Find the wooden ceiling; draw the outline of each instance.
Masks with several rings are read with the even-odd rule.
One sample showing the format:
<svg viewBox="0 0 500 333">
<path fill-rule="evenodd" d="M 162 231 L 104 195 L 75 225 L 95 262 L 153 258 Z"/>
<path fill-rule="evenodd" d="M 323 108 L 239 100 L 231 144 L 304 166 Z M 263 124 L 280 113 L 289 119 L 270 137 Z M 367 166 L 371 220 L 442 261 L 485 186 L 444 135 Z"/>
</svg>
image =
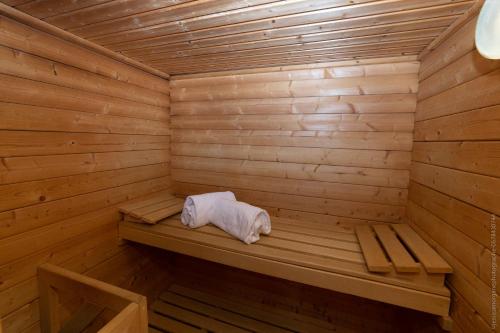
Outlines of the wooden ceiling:
<svg viewBox="0 0 500 333">
<path fill-rule="evenodd" d="M 84 0 L 3 0 L 3 2 L 44 21 L 169 74 L 178 74 L 334 61 L 347 59 L 380 57 L 418 54 L 470 7 L 474 4 L 474 0 L 282 0 Z"/>
</svg>

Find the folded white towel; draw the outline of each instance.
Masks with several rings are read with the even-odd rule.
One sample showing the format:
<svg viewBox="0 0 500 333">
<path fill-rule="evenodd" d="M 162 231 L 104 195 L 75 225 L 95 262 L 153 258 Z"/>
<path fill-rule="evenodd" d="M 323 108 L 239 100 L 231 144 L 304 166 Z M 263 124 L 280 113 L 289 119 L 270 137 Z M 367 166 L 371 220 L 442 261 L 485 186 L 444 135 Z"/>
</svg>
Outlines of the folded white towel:
<svg viewBox="0 0 500 333">
<path fill-rule="evenodd" d="M 260 238 L 260 233 L 270 234 L 271 230 L 271 223 L 269 215 L 265 210 L 242 202 L 223 199 L 219 199 L 216 203 L 216 207 L 212 212 L 210 222 L 233 236 L 248 244 L 258 241 Z"/>
<path fill-rule="evenodd" d="M 186 199 L 181 216 L 181 220 L 183 224 L 189 227 L 194 228 L 206 225 L 211 221 L 212 212 L 215 208 L 218 199 L 224 199 L 230 201 L 236 201 L 235 195 L 232 192 L 228 191 L 226 192 L 217 192 L 188 196 Z"/>
</svg>

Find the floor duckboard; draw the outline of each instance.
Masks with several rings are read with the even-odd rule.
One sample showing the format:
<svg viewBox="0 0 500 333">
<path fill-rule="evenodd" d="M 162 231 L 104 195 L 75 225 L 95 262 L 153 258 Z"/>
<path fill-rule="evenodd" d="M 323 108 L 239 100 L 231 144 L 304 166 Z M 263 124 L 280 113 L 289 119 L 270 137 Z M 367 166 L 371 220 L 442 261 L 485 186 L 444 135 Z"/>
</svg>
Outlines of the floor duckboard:
<svg viewBox="0 0 500 333">
<path fill-rule="evenodd" d="M 165 332 L 264 332 L 276 333 L 297 332 L 335 332 L 335 326 L 325 320 L 310 317 L 281 309 L 249 299 L 238 297 L 233 294 L 228 293 L 223 296 L 189 287 L 174 284 L 166 291 L 152 304 L 150 314 L 150 327 L 156 331 Z"/>
</svg>

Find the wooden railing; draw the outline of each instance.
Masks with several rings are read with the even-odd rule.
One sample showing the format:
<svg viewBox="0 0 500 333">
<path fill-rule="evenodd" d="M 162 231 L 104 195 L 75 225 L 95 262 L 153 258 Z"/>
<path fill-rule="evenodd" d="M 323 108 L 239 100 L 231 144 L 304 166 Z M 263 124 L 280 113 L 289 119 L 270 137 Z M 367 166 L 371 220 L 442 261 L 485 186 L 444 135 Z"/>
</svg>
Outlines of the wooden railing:
<svg viewBox="0 0 500 333">
<path fill-rule="evenodd" d="M 147 302 L 146 297 L 70 271 L 45 263 L 38 268 L 38 279 L 40 299 L 40 321 L 42 333 L 67 333 L 80 332 L 88 328 L 98 317 L 106 317 L 105 321 L 98 330 L 99 333 L 144 333 L 148 332 Z M 78 309 L 61 320 L 61 294 L 78 304 Z"/>
</svg>

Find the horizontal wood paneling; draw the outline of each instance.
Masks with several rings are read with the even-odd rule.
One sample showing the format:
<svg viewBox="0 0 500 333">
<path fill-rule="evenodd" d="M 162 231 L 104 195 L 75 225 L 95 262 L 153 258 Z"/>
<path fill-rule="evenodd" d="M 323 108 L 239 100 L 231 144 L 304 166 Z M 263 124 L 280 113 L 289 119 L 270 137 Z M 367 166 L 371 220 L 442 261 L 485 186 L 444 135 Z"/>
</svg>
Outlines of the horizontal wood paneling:
<svg viewBox="0 0 500 333">
<path fill-rule="evenodd" d="M 105 96 L 51 84 L 0 74 L 0 92 L 3 97 L 3 102 L 8 102 L 20 104 L 24 104 L 28 102 L 32 105 L 86 112 L 94 114 L 107 114 L 134 118 L 154 120 L 168 120 L 168 116 L 163 108 L 148 105 L 112 97 Z"/>
<path fill-rule="evenodd" d="M 98 74 L 162 93 L 169 90 L 168 81 L 100 54 L 90 51 L 84 47 L 64 40 L 44 32 L 42 32 L 3 16 L 0 16 L 0 45 L 28 53 L 67 65 L 76 67 L 92 73 Z"/>
<path fill-rule="evenodd" d="M 409 171 L 405 170 L 387 169 L 380 169 L 365 167 L 357 167 L 307 163 L 305 160 L 301 163 L 288 163 L 277 161 L 260 161 L 216 158 L 181 156 L 176 156 L 172 161 L 172 168 L 177 169 L 201 170 L 236 174 L 274 177 L 290 179 L 295 179 L 310 180 L 350 184 L 374 185 L 401 188 L 405 188 L 408 183 L 409 175 Z"/>
<path fill-rule="evenodd" d="M 403 151 L 388 151 L 353 149 L 335 149 L 284 147 L 272 145 L 268 146 L 260 146 L 205 144 L 179 143 L 172 143 L 172 152 L 174 155 L 189 156 L 211 157 L 242 160 L 259 161 L 273 161 L 291 163 L 319 164 L 337 166 L 356 166 L 395 169 L 408 169 L 410 165 L 409 161 L 411 153 Z"/>
<path fill-rule="evenodd" d="M 334 185 L 324 182 L 304 180 L 286 179 L 276 179 L 272 177 L 249 176 L 243 175 L 236 175 L 218 172 L 211 172 L 196 170 L 173 169 L 172 175 L 175 180 L 187 183 L 195 183 L 209 185 L 218 185 L 226 187 L 249 189 L 260 191 L 293 194 L 299 192 L 305 196 L 322 197 L 342 200 L 399 205 L 406 202 L 406 190 L 390 188 L 381 188 L 373 186 L 348 184 L 338 183 Z"/>
<path fill-rule="evenodd" d="M 202 143 L 209 143 L 231 145 L 236 144 L 262 146 L 276 145 L 282 147 L 332 148 L 346 148 L 374 150 L 381 150 L 388 149 L 392 150 L 411 151 L 412 143 L 412 133 L 366 132 L 349 132 L 327 131 L 280 131 L 258 130 L 225 130 L 221 131 L 213 130 L 187 130 L 177 129 L 172 133 L 172 137 L 175 142 L 204 144 Z"/>
<path fill-rule="evenodd" d="M 14 0 L 3 0 L 7 4 L 58 27 L 162 71 L 173 74 L 209 72 L 225 70 L 326 62 L 330 61 L 376 57 L 416 55 L 430 44 L 475 3 L 471 0 L 413 0 L 397 1 L 375 0 L 285 0 L 281 1 L 267 0 L 211 0 L 113 1 L 91 0 L 84 3 L 56 0 L 18 2 Z"/>
<path fill-rule="evenodd" d="M 90 92 L 106 95 L 112 97 L 119 97 L 125 99 L 150 105 L 161 106 L 169 106 L 168 88 L 163 92 L 159 92 L 149 89 L 136 86 L 111 78 L 83 70 L 24 52 L 6 47 L 0 45 L 0 57 L 4 74 L 45 82 Z M 78 76 L 78 80 L 74 79 Z"/>
<path fill-rule="evenodd" d="M 500 135 L 497 124 L 500 119 L 500 105 L 497 105 L 489 107 L 481 108 L 432 119 L 415 122 L 415 140 L 420 141 L 441 141 L 486 140 L 500 140 Z"/>
<path fill-rule="evenodd" d="M 288 70 L 250 73 L 232 73 L 173 78 L 171 91 L 172 97 L 172 175 L 180 195 L 204 190 L 231 189 L 242 195 L 240 199 L 264 206 L 272 213 L 307 218 L 307 214 L 330 215 L 332 221 L 338 218 L 352 218 L 356 220 L 396 222 L 402 219 L 407 198 L 417 86 L 418 62 L 385 62 L 318 68 L 296 68 Z"/>
<path fill-rule="evenodd" d="M 498 225 L 500 195 L 499 150 L 500 131 L 498 125 L 500 117 L 500 78 L 498 70 L 500 61 L 482 58 L 474 48 L 474 35 L 476 18 L 473 18 L 422 59 L 415 129 L 415 137 L 409 194 L 408 217 L 410 222 L 436 249 L 453 267 L 454 273 L 447 278 L 453 294 L 452 318 L 457 332 L 491 332 L 492 296 L 498 303 L 498 295 L 492 295 L 492 268 L 499 265 L 498 257 L 492 257 L 492 237 L 499 238 L 498 226 L 495 234 L 492 224 Z"/>
<path fill-rule="evenodd" d="M 224 129 L 263 130 L 281 130 L 332 131 L 365 132 L 365 131 L 398 132 L 411 132 L 413 129 L 413 114 L 399 114 L 339 115 L 338 114 L 290 115 L 247 115 L 241 116 L 225 115 L 221 120 L 221 116 L 211 116 L 199 115 L 195 118 L 190 116 L 186 117 L 182 116 L 175 117 L 172 121 L 172 127 L 180 129 L 203 129 L 210 128 L 216 130 Z"/>
<path fill-rule="evenodd" d="M 498 167 L 498 161 L 500 158 L 500 143 L 495 141 L 478 141 L 474 142 L 418 142 L 414 143 L 413 158 L 416 161 L 466 171 L 488 176 L 500 177 L 500 170 Z"/>
<path fill-rule="evenodd" d="M 354 95 L 322 97 L 271 98 L 216 101 L 190 102 L 178 103 L 172 104 L 171 113 L 174 115 L 235 115 L 280 114 L 314 114 L 319 113 L 326 114 L 330 113 L 351 114 L 379 113 L 383 112 L 392 113 L 405 113 L 409 107 L 415 107 L 416 103 L 416 96 L 413 94 L 398 94 L 396 95 Z M 218 81 L 216 77 L 213 81 Z"/>
<path fill-rule="evenodd" d="M 263 98 L 276 97 L 280 98 L 287 97 L 330 96 L 376 94 L 397 94 L 416 93 L 418 82 L 415 74 L 407 74 L 405 75 L 394 75 L 391 80 L 386 80 L 383 76 L 354 78 L 323 79 L 315 80 L 303 80 L 277 81 L 268 83 L 228 84 L 215 86 L 209 85 L 202 87 L 190 87 L 173 89 L 171 95 L 173 102 L 186 101 L 222 100 L 227 99 Z"/>
<path fill-rule="evenodd" d="M 302 212 L 322 214 L 325 218 L 325 223 L 334 223 L 340 218 L 350 218 L 361 220 L 384 222 L 396 222 L 400 221 L 405 212 L 404 206 L 392 206 L 379 204 L 354 202 L 342 200 L 329 199 L 320 197 L 303 196 L 299 193 L 293 194 L 286 194 L 275 192 L 269 192 L 253 190 L 240 189 L 233 187 L 193 184 L 177 182 L 176 187 L 176 193 L 183 195 L 197 194 L 216 191 L 227 190 L 233 191 L 238 199 L 255 205 L 274 208 L 279 210 L 284 209 L 299 212 L 294 215 L 299 218 L 304 218 L 308 215 Z M 269 213 L 275 213 L 271 209 Z"/>
<path fill-rule="evenodd" d="M 116 116 L 105 114 L 99 114 L 76 111 L 10 103 L 0 103 L 0 116 L 3 120 L 3 128 L 9 130 L 51 131 L 67 132 L 70 131 L 74 132 L 132 134 L 161 135 L 170 135 L 168 123 L 163 121 L 154 121 L 146 119 L 141 119 Z"/>
<path fill-rule="evenodd" d="M 150 258 L 139 250 L 120 243 L 117 238 L 117 224 L 120 218 L 117 205 L 121 202 L 169 188 L 171 184 L 170 173 L 169 86 L 167 81 L 53 36 L 33 29 L 5 17 L 0 17 L 0 263 L 0 332 L 39 331 L 38 297 L 36 269 L 39 264 L 49 262 L 135 290 L 150 294 L 143 277 L 138 276 L 139 272 L 165 277 L 153 264 Z"/>
<path fill-rule="evenodd" d="M 144 166 L 125 168 L 116 170 L 86 173 L 74 176 L 53 178 L 30 182 L 31 181 L 0 186 L 1 199 L 0 200 L 0 210 L 6 210 L 19 208 L 43 202 L 47 202 L 70 196 L 95 192 L 99 190 L 114 187 L 118 187 L 124 184 L 133 183 L 151 178 L 158 178 L 168 175 L 168 170 L 169 166 L 166 164 L 153 164 Z"/>
<path fill-rule="evenodd" d="M 169 150 L 169 136 L 163 135 L 129 135 L 96 133 L 66 132 L 26 131 L 21 130 L 0 130 L 0 154 L 5 157 L 52 155 L 72 154 L 106 152 L 142 151 L 147 150 Z M 59 126 L 56 124 L 52 123 L 54 128 Z M 63 116 L 60 120 L 64 120 Z"/>
<path fill-rule="evenodd" d="M 355 77 L 378 76 L 401 74 L 414 74 L 418 72 L 419 62 L 400 62 L 398 63 L 380 63 L 350 66 L 344 66 L 320 68 L 288 70 L 284 71 L 262 72 L 253 73 L 246 75 L 231 75 L 223 72 L 216 76 L 198 75 L 192 78 L 180 76 L 170 84 L 172 88 L 204 87 L 208 84 L 224 84 L 265 83 L 278 81 L 299 80 L 311 80 L 341 78 Z M 394 101 L 404 98 L 416 99 L 414 95 L 402 96 L 392 96 L 388 95 L 376 96 L 363 96 L 357 97 L 348 95 L 339 97 L 337 99 L 349 101 L 351 99 L 362 101 L 364 99 L 378 98 L 382 100 L 386 99 Z M 253 101 L 237 101 L 238 104 L 246 102 L 250 103 Z M 330 102 L 335 102 L 336 99 L 326 99 Z M 309 100 L 323 100 L 319 98 L 313 98 Z M 281 99 L 273 101 L 280 103 Z M 225 104 L 230 102 L 224 101 Z M 172 111 L 176 110 L 172 107 Z M 180 107 L 184 105 L 177 105 Z"/>
<path fill-rule="evenodd" d="M 498 105 L 500 102 L 500 88 L 497 83 L 500 79 L 500 69 L 494 71 L 462 84 L 457 85 L 441 93 L 425 99 L 418 103 L 417 110 L 421 111 L 416 114 L 417 120 L 424 120 L 476 109 Z"/>
</svg>

